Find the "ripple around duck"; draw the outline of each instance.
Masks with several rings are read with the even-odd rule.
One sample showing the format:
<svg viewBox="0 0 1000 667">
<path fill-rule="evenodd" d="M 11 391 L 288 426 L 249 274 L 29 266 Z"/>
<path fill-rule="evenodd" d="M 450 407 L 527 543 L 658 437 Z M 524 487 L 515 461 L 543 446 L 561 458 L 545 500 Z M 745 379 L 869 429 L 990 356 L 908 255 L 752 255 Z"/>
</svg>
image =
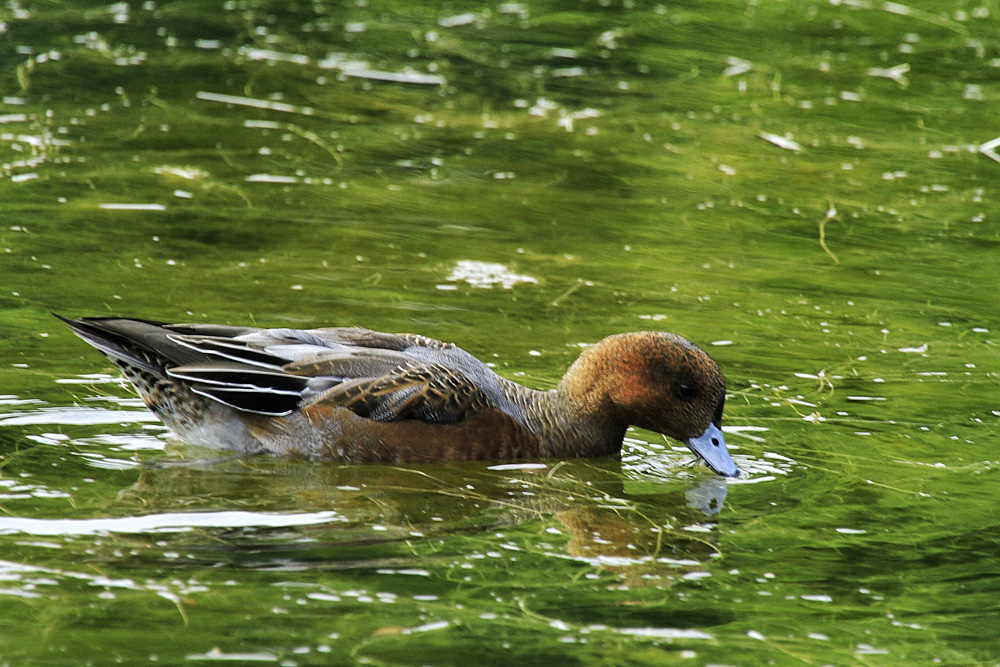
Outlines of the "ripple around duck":
<svg viewBox="0 0 1000 667">
<path fill-rule="evenodd" d="M 645 477 L 657 479 L 675 479 L 689 477 L 702 466 L 699 458 L 686 447 L 680 445 L 651 442 L 634 437 L 625 437 L 622 455 L 623 470 L 638 479 Z M 773 480 L 778 476 L 787 475 L 799 465 L 795 460 L 781 454 L 765 451 L 759 456 L 742 453 L 739 445 L 730 438 L 726 440 L 734 461 L 743 473 L 742 477 L 724 481 L 731 484 L 754 484 Z M 753 426 L 725 426 L 724 430 L 728 437 L 734 435 L 750 440 L 756 449 L 767 441 L 760 435 L 769 430 L 765 427 Z"/>
</svg>

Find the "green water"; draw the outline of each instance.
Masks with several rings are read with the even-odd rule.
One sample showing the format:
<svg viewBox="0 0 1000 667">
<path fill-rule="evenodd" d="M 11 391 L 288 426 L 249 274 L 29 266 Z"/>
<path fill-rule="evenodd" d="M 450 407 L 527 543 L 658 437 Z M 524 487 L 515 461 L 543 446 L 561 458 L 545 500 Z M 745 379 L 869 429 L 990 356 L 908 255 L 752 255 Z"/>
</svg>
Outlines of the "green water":
<svg viewBox="0 0 1000 667">
<path fill-rule="evenodd" d="M 1000 164 L 978 148 L 1000 134 L 1000 2 L 831 1 L 415 3 L 252 0 L 106 3 L 20 1 L 0 8 L 0 658 L 9 665 L 272 663 L 287 665 L 1000 665 L 1000 476 L 997 330 Z M 583 345 L 619 331 L 655 329 L 686 335 L 712 353 L 728 377 L 727 438 L 748 479 L 723 483 L 655 433 L 631 432 L 621 459 L 496 469 L 488 462 L 458 466 L 368 467 L 261 459 L 218 463 L 169 437 L 102 358 L 54 320 L 49 312 L 277 326 L 361 325 L 388 331 L 413 331 L 453 341 L 530 387 L 552 387 Z"/>
</svg>

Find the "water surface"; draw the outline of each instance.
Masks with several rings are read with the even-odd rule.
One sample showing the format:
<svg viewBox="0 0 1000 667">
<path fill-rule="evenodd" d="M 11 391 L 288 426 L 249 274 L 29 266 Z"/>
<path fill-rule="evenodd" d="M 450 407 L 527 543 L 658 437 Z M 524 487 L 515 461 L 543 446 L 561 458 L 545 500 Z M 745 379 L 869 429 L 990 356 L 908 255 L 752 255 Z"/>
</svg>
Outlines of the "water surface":
<svg viewBox="0 0 1000 667">
<path fill-rule="evenodd" d="M 231 663 L 423 665 L 803 665 L 1000 664 L 997 348 L 997 137 L 1000 7 L 988 2 L 743 2 L 295 3 L 197 0 L 188 2 L 10 2 L 0 17 L 0 277 L 0 601 L 0 658 L 12 664 Z M 620 461 L 529 461 L 526 465 L 350 466 L 264 459 L 230 460 L 175 442 L 104 360 L 51 317 L 48 312 L 276 326 L 361 325 L 388 331 L 414 331 L 458 343 L 508 377 L 537 388 L 552 388 L 583 346 L 614 332 L 649 329 L 683 334 L 711 352 L 728 378 L 727 437 L 747 480 L 718 481 L 677 444 L 641 430 L 630 432 Z"/>
</svg>

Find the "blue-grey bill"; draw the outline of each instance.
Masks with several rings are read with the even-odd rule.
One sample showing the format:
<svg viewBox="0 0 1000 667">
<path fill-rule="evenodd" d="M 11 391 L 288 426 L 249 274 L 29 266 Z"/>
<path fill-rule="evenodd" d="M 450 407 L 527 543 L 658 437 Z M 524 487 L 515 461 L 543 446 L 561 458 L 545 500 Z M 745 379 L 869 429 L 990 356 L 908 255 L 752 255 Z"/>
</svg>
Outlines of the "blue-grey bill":
<svg viewBox="0 0 1000 667">
<path fill-rule="evenodd" d="M 739 477 L 741 472 L 732 459 L 727 449 L 722 430 L 711 423 L 702 435 L 687 440 L 685 444 L 699 457 L 706 463 L 711 470 L 719 475 L 729 477 Z"/>
</svg>

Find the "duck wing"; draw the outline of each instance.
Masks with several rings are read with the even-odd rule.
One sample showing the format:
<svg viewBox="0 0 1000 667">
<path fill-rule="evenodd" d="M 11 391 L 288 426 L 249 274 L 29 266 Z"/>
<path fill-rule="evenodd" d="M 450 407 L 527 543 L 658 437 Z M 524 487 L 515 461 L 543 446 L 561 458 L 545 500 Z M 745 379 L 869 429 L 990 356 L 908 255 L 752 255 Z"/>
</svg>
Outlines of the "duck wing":
<svg viewBox="0 0 1000 667">
<path fill-rule="evenodd" d="M 359 416 L 382 422 L 389 422 L 413 419 L 430 423 L 455 423 L 478 411 L 497 406 L 461 367 L 486 367 L 477 360 L 471 363 L 459 349 L 433 339 L 409 334 L 395 335 L 356 329 L 327 329 L 314 331 L 270 330 L 232 339 L 185 335 L 171 337 L 178 342 L 224 359 L 229 363 L 189 364 L 167 370 L 170 377 L 200 384 L 200 392 L 238 409 L 261 413 L 261 399 L 270 395 L 278 399 L 273 405 L 280 405 L 286 392 L 298 390 L 299 400 L 294 408 L 318 405 L 347 408 Z M 267 363 L 260 353 L 281 361 Z"/>
<path fill-rule="evenodd" d="M 405 362 L 378 374 L 362 373 L 360 377 L 347 377 L 308 401 L 309 405 L 319 404 L 348 409 L 360 416 L 383 422 L 390 422 L 413 419 L 429 423 L 452 423 L 461 421 L 472 414 L 495 406 L 486 394 L 469 378 L 459 371 L 442 364 L 428 364 Z M 302 372 L 304 364 L 296 364 L 287 370 L 293 372 Z M 327 368 L 331 363 L 331 359 L 324 359 L 320 364 Z M 358 360 L 352 359 L 349 364 L 354 365 Z"/>
<path fill-rule="evenodd" d="M 416 420 L 432 423 L 459 422 L 475 413 L 508 402 L 500 388 L 503 381 L 481 362 L 453 345 L 415 334 L 390 334 L 357 328 L 295 329 L 259 329 L 196 324 L 173 324 L 117 318 L 84 318 L 77 320 L 62 319 L 80 336 L 106 354 L 126 371 L 149 373 L 187 386 L 191 391 L 241 411 L 280 417 L 309 406 L 318 405 L 347 408 L 359 416 L 382 422 Z"/>
</svg>

